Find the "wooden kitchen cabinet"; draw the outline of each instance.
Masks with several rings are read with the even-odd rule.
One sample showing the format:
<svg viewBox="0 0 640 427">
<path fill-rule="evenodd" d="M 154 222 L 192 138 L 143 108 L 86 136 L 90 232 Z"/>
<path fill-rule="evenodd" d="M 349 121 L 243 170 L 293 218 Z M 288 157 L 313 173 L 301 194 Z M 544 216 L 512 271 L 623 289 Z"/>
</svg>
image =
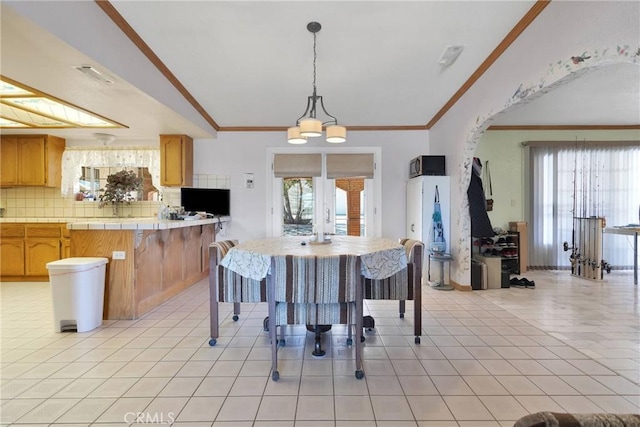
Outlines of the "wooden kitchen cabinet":
<svg viewBox="0 0 640 427">
<path fill-rule="evenodd" d="M 2 136 L 0 144 L 0 186 L 14 186 L 18 185 L 18 142 L 17 137 L 7 136 Z"/>
<path fill-rule="evenodd" d="M 24 242 L 23 238 L 3 238 L 0 241 L 0 276 L 23 276 L 25 272 L 24 253 Z"/>
<path fill-rule="evenodd" d="M 61 246 L 60 239 L 34 238 L 27 238 L 24 245 L 25 253 L 24 257 L 25 261 L 25 276 L 48 276 L 48 271 L 45 265 L 49 262 L 61 259 Z"/>
<path fill-rule="evenodd" d="M 62 228 L 65 225 L 57 224 L 25 224 L 25 276 L 48 276 L 47 263 L 61 259 L 61 246 Z"/>
<path fill-rule="evenodd" d="M 2 223 L 0 227 L 0 274 L 3 280 L 24 281 L 48 281 L 47 263 L 70 256 L 69 234 L 65 224 L 55 223 Z"/>
<path fill-rule="evenodd" d="M 25 268 L 24 263 L 24 235 L 25 237 L 24 225 L 18 224 L 3 224 L 0 224 L 0 276 L 20 276 L 24 275 Z"/>
<path fill-rule="evenodd" d="M 61 183 L 61 172 L 62 156 L 65 146 L 65 140 L 51 135 L 2 135 L 0 142 L 0 150 L 2 157 L 0 165 L 0 186 L 36 186 L 59 187 Z"/>
<path fill-rule="evenodd" d="M 192 138 L 186 135 L 160 135 L 161 186 L 192 186 L 193 182 L 193 142 Z"/>
</svg>

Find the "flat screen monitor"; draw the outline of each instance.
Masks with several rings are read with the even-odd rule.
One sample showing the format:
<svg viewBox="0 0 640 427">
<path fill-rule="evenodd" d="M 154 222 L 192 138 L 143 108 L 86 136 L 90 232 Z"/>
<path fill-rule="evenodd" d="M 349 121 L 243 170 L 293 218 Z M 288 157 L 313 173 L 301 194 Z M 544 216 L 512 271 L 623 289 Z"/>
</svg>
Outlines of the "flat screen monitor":
<svg viewBox="0 0 640 427">
<path fill-rule="evenodd" d="M 181 206 L 188 212 L 205 212 L 214 216 L 230 216 L 230 190 L 226 189 L 187 188 L 181 188 Z"/>
</svg>

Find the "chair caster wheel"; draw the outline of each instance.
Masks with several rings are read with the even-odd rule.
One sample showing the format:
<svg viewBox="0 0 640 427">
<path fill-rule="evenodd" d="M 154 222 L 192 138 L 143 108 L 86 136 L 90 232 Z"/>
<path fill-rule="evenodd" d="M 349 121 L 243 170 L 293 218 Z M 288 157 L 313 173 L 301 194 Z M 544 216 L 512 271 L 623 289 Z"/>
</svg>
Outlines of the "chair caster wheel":
<svg viewBox="0 0 640 427">
<path fill-rule="evenodd" d="M 268 332 L 269 330 L 269 317 L 266 317 L 263 321 L 263 330 L 264 332 Z"/>
<path fill-rule="evenodd" d="M 355 374 L 356 379 L 360 379 L 359 380 L 364 378 L 364 371 L 362 370 L 357 370 L 356 369 Z"/>
<path fill-rule="evenodd" d="M 237 315 L 235 315 L 232 317 L 233 321 L 237 321 L 239 320 L 239 316 Z"/>
<path fill-rule="evenodd" d="M 278 341 L 278 345 L 281 347 L 285 347 L 286 345 L 286 341 L 285 339 L 281 339 Z"/>
<path fill-rule="evenodd" d="M 404 318 L 404 313 L 400 313 L 399 317 L 402 319 Z"/>
<path fill-rule="evenodd" d="M 360 341 L 363 342 L 367 339 L 366 338 L 365 336 L 361 336 Z"/>
<path fill-rule="evenodd" d="M 415 344 L 420 344 L 421 342 L 421 341 L 420 337 L 415 337 L 415 341 L 414 339 Z"/>
<path fill-rule="evenodd" d="M 274 381 L 278 381 L 279 379 L 279 372 L 277 371 L 273 371 L 272 374 L 272 380 Z"/>
<path fill-rule="evenodd" d="M 213 338 L 209 340 L 209 345 L 211 346 L 215 346 L 217 342 L 217 339 Z"/>
<path fill-rule="evenodd" d="M 351 346 L 353 344 L 353 340 L 352 338 L 348 338 L 346 341 L 346 345 L 349 346 Z"/>
</svg>

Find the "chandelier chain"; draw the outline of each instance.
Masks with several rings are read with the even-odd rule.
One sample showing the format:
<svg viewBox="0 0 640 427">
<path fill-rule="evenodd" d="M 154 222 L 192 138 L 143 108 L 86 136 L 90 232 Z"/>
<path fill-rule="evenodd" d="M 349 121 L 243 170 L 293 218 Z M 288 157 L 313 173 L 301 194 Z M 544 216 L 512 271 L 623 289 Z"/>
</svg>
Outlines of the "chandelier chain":
<svg viewBox="0 0 640 427">
<path fill-rule="evenodd" d="M 316 93 L 316 59 L 317 61 L 316 43 L 317 33 L 313 33 L 314 40 L 313 49 L 313 94 L 315 97 Z"/>
</svg>

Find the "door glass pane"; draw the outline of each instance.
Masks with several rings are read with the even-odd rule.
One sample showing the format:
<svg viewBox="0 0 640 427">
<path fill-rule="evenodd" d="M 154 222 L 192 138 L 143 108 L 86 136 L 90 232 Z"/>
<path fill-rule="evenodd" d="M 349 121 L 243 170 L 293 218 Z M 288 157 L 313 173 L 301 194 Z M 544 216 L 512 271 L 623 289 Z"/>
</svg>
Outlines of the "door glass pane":
<svg viewBox="0 0 640 427">
<path fill-rule="evenodd" d="M 283 178 L 283 216 L 282 220 L 283 230 L 282 236 L 311 235 L 313 231 L 314 205 L 314 200 L 313 179 L 310 177 L 302 178 Z"/>
</svg>

